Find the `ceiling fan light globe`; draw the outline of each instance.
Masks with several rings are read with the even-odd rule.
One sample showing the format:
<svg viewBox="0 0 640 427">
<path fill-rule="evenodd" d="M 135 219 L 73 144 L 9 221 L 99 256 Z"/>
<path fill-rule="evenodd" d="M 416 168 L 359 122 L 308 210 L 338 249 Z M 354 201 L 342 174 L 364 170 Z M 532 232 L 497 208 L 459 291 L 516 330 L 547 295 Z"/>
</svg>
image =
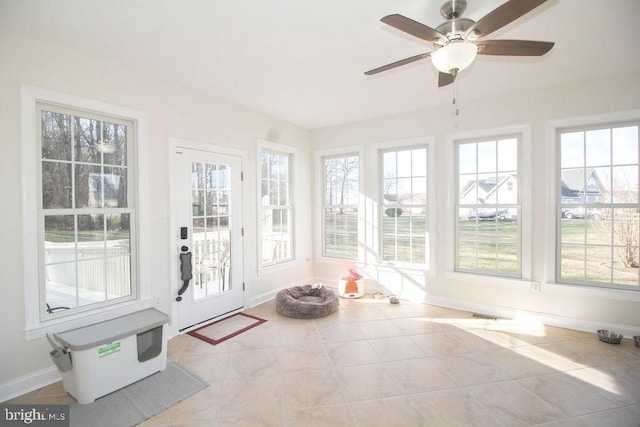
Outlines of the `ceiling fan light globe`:
<svg viewBox="0 0 640 427">
<path fill-rule="evenodd" d="M 451 74 L 453 70 L 461 71 L 471 65 L 477 54 L 477 47 L 475 44 L 462 41 L 453 41 L 431 53 L 431 56 L 433 65 L 441 72 Z"/>
</svg>

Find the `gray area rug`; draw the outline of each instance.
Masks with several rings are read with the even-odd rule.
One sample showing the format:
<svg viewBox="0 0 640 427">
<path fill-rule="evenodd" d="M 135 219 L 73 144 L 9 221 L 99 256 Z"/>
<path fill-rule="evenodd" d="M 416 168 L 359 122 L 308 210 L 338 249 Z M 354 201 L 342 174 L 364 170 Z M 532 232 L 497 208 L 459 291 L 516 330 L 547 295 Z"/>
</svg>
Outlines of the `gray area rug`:
<svg viewBox="0 0 640 427">
<path fill-rule="evenodd" d="M 134 426 L 176 404 L 208 386 L 206 382 L 174 363 L 169 363 L 164 371 L 152 375 L 115 392 L 102 397 L 89 404 L 81 405 L 75 402 L 70 405 L 69 421 L 71 427 L 102 427 L 117 427 Z"/>
</svg>

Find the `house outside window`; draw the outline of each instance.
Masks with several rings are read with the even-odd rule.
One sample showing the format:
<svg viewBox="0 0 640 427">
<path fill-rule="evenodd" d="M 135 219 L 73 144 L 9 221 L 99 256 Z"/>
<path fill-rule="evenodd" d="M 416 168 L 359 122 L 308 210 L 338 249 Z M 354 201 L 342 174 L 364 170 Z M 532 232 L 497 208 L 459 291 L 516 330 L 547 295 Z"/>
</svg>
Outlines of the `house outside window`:
<svg viewBox="0 0 640 427">
<path fill-rule="evenodd" d="M 38 104 L 38 141 L 40 178 L 38 184 L 39 203 L 38 210 L 39 278 L 41 299 L 40 314 L 42 321 L 136 298 L 135 259 L 135 202 L 133 184 L 128 179 L 131 175 L 131 159 L 129 154 L 133 145 L 133 122 L 119 118 L 47 104 Z"/>
<path fill-rule="evenodd" d="M 429 256 L 428 251 L 428 211 L 427 176 L 428 154 L 426 146 L 396 150 L 381 151 L 382 172 L 381 181 L 382 195 L 380 207 L 381 229 L 381 261 L 405 264 L 414 264 L 427 265 Z"/>
<path fill-rule="evenodd" d="M 323 180 L 322 227 L 322 256 L 347 259 L 358 259 L 358 219 L 360 184 L 360 156 L 355 153 L 322 157 Z"/>
<path fill-rule="evenodd" d="M 640 247 L 639 211 L 639 124 L 635 122 L 597 126 L 557 129 L 558 166 L 557 235 L 556 282 L 563 283 L 635 290 L 639 290 L 639 276 L 638 272 Z"/>
<path fill-rule="evenodd" d="M 260 257 L 259 261 L 261 268 L 279 264 L 293 260 L 293 205 L 291 195 L 291 170 L 292 154 L 262 149 L 260 156 L 260 231 L 261 237 L 259 247 Z"/>
<path fill-rule="evenodd" d="M 455 144 L 457 168 L 457 186 L 458 192 L 455 229 L 456 240 L 455 255 L 455 271 L 518 278 L 522 277 L 521 198 L 519 184 L 519 158 L 520 136 L 507 136 L 498 138 L 488 138 L 459 141 Z"/>
</svg>

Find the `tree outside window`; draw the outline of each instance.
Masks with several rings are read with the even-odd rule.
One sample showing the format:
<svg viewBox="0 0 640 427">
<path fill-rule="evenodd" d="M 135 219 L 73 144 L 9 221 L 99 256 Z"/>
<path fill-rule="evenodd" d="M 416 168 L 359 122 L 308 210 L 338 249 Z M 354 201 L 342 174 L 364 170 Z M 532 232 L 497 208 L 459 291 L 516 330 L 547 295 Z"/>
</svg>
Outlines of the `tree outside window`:
<svg viewBox="0 0 640 427">
<path fill-rule="evenodd" d="M 352 259 L 358 258 L 358 208 L 360 187 L 359 176 L 360 160 L 357 154 L 323 157 L 324 182 L 323 201 L 323 256 Z"/>
<path fill-rule="evenodd" d="M 638 289 L 639 279 L 638 271 L 640 250 L 639 205 L 639 126 L 635 124 L 624 124 L 592 128 L 559 130 L 559 153 L 558 239 L 557 281 L 564 283 L 579 284 L 626 289 Z"/>
<path fill-rule="evenodd" d="M 40 243 L 41 261 L 41 290 L 44 294 L 45 306 L 41 307 L 42 316 L 48 317 L 65 315 L 90 306 L 104 304 L 133 297 L 131 266 L 132 262 L 132 216 L 134 212 L 129 195 L 128 177 L 129 173 L 128 160 L 132 123 L 118 119 L 46 105 L 39 105 L 40 162 L 41 178 L 39 188 L 41 196 L 39 220 L 43 238 Z"/>
</svg>

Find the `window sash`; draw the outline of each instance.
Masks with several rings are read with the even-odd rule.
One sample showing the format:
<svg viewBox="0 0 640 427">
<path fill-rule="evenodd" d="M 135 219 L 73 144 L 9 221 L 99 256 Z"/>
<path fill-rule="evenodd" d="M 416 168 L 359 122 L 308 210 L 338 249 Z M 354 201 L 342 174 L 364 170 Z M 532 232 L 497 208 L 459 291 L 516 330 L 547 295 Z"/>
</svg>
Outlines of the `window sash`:
<svg viewBox="0 0 640 427">
<path fill-rule="evenodd" d="M 379 215 L 381 224 L 379 257 L 382 262 L 391 262 L 395 264 L 418 265 L 424 266 L 428 264 L 429 257 L 428 248 L 428 233 L 429 229 L 428 218 L 428 147 L 404 147 L 379 151 L 381 190 Z"/>
<path fill-rule="evenodd" d="M 294 210 L 292 196 L 292 165 L 293 154 L 265 148 L 261 149 L 259 162 L 260 172 L 260 223 L 259 264 L 261 268 L 275 266 L 294 260 L 294 224 L 293 219 Z"/>
<path fill-rule="evenodd" d="M 556 129 L 557 167 L 556 200 L 556 282 L 560 283 L 640 291 L 638 269 L 640 249 L 640 225 L 638 217 L 640 195 L 638 187 L 640 164 L 640 123 L 636 121 Z"/>
<path fill-rule="evenodd" d="M 107 115 L 37 102 L 37 146 L 38 178 L 36 186 L 38 195 L 37 209 L 38 263 L 39 278 L 38 283 L 40 321 L 45 322 L 137 299 L 138 291 L 137 280 L 135 187 L 133 162 L 134 140 L 134 122 Z M 42 126 L 45 114 L 69 116 L 69 141 L 62 141 L 62 145 L 69 150 L 68 154 L 52 151 L 61 141 L 50 144 Z M 60 201 L 45 198 L 43 191 L 51 188 L 46 184 L 56 180 L 43 175 L 43 170 L 57 165 L 70 172 L 68 195 L 63 196 Z M 89 135 L 81 134 L 76 126 L 84 122 L 96 127 Z M 56 217 L 64 220 L 67 225 L 61 228 L 54 225 Z M 114 132 L 109 134 L 109 126 Z"/>
<path fill-rule="evenodd" d="M 477 274 L 503 277 L 522 278 L 522 219 L 520 179 L 521 135 L 507 135 L 503 136 L 461 141 L 455 142 L 456 156 L 456 187 L 458 191 L 455 206 L 455 271 Z"/>
<path fill-rule="evenodd" d="M 323 183 L 322 192 L 323 196 L 322 211 L 322 256 L 344 259 L 357 259 L 359 255 L 358 249 L 359 245 L 359 206 L 360 184 L 360 155 L 355 153 L 322 157 Z"/>
</svg>

